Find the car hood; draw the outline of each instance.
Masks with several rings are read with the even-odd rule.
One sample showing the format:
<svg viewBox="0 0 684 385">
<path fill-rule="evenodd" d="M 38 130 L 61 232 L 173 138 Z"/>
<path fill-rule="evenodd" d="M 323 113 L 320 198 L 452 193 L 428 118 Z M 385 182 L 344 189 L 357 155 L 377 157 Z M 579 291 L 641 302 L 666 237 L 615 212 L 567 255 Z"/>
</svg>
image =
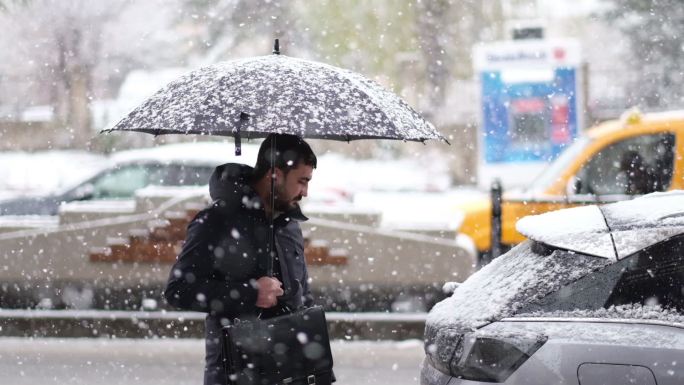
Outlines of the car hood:
<svg viewBox="0 0 684 385">
<path fill-rule="evenodd" d="M 684 232 L 684 190 L 665 193 L 654 193 L 636 199 L 600 206 L 595 205 L 571 208 L 522 218 L 516 225 L 517 230 L 528 238 L 555 247 L 614 260 L 622 259 L 642 249 Z"/>
</svg>

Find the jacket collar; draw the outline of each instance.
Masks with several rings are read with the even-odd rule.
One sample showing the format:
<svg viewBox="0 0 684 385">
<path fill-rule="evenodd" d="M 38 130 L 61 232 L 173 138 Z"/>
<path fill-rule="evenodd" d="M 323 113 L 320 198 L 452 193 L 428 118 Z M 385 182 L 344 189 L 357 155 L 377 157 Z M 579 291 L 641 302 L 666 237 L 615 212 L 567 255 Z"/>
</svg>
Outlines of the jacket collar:
<svg viewBox="0 0 684 385">
<path fill-rule="evenodd" d="M 286 212 L 279 214 L 278 218 L 284 217 L 286 221 L 288 217 L 289 218 L 299 221 L 307 221 L 309 218 L 304 215 L 299 204 L 297 204 L 291 209 Z"/>
</svg>

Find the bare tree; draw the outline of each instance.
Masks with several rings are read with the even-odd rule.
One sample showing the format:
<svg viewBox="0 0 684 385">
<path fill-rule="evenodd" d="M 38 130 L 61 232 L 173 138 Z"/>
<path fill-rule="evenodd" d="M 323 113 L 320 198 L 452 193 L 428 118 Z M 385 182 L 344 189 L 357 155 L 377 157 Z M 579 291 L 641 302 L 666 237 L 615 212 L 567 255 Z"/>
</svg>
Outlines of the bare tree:
<svg viewBox="0 0 684 385">
<path fill-rule="evenodd" d="M 177 19 L 177 24 L 194 33 L 189 37 L 193 42 L 190 54 L 198 64 L 209 64 L 235 56 L 235 50 L 244 45 L 251 45 L 261 41 L 266 48 L 272 43 L 274 38 L 279 38 L 289 45 L 295 42 L 301 42 L 297 23 L 292 13 L 292 2 L 284 0 L 259 1 L 237 0 L 181 0 L 181 6 L 184 11 Z M 253 52 L 269 53 L 268 49 L 260 50 L 251 46 Z"/>
<path fill-rule="evenodd" d="M 8 4 L 2 17 L 2 21 L 13 33 L 17 40 L 11 52 L 7 52 L 13 63 L 11 71 L 23 72 L 23 86 L 34 90 L 26 93 L 32 97 L 23 104 L 49 104 L 54 106 L 56 125 L 63 128 L 62 140 L 76 146 L 83 146 L 91 135 L 91 123 L 89 104 L 93 96 L 93 73 L 100 61 L 103 42 L 103 28 L 109 21 L 113 20 L 125 5 L 123 0 L 102 3 L 83 0 L 62 1 L 44 0 L 34 0 Z M 22 63 L 28 63 L 27 68 L 20 68 Z"/>
<path fill-rule="evenodd" d="M 445 101 L 446 93 L 449 83 L 455 79 L 469 79 L 472 75 L 471 49 L 474 44 L 484 39 L 500 38 L 501 32 L 502 16 L 501 1 L 475 1 L 434 0 L 415 2 L 415 34 L 418 40 L 418 45 L 425 67 L 425 86 L 430 112 L 434 112 L 442 107 Z"/>
<path fill-rule="evenodd" d="M 418 38 L 418 45 L 424 61 L 426 70 L 426 93 L 429 100 L 428 106 L 433 110 L 440 107 L 444 103 L 445 85 L 453 71 L 451 70 L 453 51 L 457 49 L 454 45 L 454 37 L 452 31 L 453 22 L 451 10 L 454 2 L 447 0 L 436 0 L 434 1 L 421 1 L 416 3 L 415 12 L 416 34 Z"/>
<path fill-rule="evenodd" d="M 684 0 L 626 0 L 624 1 L 613 1 L 613 6 L 605 15 L 606 19 L 621 29 L 630 40 L 632 54 L 629 59 L 637 75 L 630 87 L 631 102 L 653 108 L 667 108 L 680 107 L 684 99 L 682 88 L 684 81 L 684 71 L 681 66 L 684 59 L 684 37 L 681 32 L 684 21 Z"/>
</svg>

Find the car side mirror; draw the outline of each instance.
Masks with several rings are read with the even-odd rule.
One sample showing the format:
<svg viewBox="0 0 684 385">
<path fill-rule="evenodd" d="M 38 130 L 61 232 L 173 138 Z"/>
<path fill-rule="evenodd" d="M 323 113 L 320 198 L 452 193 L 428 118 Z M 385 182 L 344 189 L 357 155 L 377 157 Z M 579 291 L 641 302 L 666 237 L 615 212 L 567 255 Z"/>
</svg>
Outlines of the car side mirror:
<svg viewBox="0 0 684 385">
<path fill-rule="evenodd" d="M 582 190 L 582 181 L 579 177 L 575 176 L 572 176 L 568 181 L 566 187 L 566 195 L 569 196 L 579 194 Z"/>
<path fill-rule="evenodd" d="M 453 294 L 455 290 L 459 287 L 461 283 L 457 282 L 447 282 L 443 285 L 442 289 L 443 293 L 449 295 Z"/>
<path fill-rule="evenodd" d="M 89 183 L 83 184 L 85 185 L 80 186 L 74 190 L 73 195 L 74 200 L 89 200 L 94 198 L 95 190 L 94 184 Z"/>
</svg>

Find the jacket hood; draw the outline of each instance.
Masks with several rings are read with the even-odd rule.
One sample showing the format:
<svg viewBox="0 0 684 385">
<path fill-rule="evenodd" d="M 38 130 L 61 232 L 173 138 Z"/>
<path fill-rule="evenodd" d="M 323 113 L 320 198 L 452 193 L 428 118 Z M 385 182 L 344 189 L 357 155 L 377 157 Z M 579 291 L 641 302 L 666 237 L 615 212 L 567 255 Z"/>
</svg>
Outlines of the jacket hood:
<svg viewBox="0 0 684 385">
<path fill-rule="evenodd" d="M 249 184 L 253 174 L 253 168 L 247 165 L 232 163 L 228 163 L 216 167 L 209 181 L 209 189 L 211 200 L 221 199 L 227 201 L 240 201 L 246 193 L 256 194 Z"/>
<path fill-rule="evenodd" d="M 228 163 L 216 167 L 209 181 L 209 190 L 211 199 L 215 201 L 219 199 L 225 202 L 230 206 L 233 204 L 245 204 L 245 197 L 252 202 L 260 199 L 250 184 L 253 177 L 254 168 L 248 165 L 233 163 Z M 300 221 L 304 221 L 308 219 L 301 211 L 299 204 L 295 207 L 279 217 L 289 217 Z"/>
</svg>

